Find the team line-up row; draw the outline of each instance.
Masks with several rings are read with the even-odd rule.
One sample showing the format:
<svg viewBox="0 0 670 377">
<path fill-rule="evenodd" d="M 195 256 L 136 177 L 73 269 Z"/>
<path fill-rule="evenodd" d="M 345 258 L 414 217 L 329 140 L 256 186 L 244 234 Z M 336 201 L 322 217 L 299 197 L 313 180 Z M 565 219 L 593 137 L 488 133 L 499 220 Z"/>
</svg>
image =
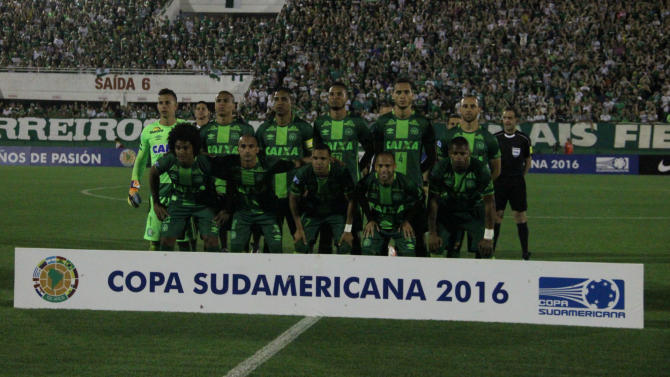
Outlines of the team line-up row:
<svg viewBox="0 0 670 377">
<path fill-rule="evenodd" d="M 128 201 L 134 208 L 140 206 L 139 183 L 146 166 L 150 165 L 151 208 L 148 214 L 144 238 L 150 241 L 152 250 L 195 249 L 195 231 L 202 237 L 205 251 L 229 250 L 235 252 L 246 251 L 258 248 L 258 238 L 262 233 L 266 252 L 282 253 L 282 223 L 287 222 L 297 252 L 313 252 L 318 236 L 320 252 L 332 252 L 333 243 L 338 253 L 386 255 L 388 250 L 403 256 L 428 256 L 430 251 L 457 257 L 467 233 L 467 249 L 478 258 L 490 258 L 494 253 L 504 209 L 509 201 L 516 221 L 524 259 L 529 259 L 524 176 L 530 167 L 531 149 L 528 137 L 516 129 L 516 112 L 511 108 L 502 113 L 504 130 L 493 136 L 478 125 L 479 105 L 476 97 L 463 97 L 459 105 L 460 118 L 446 126 L 435 126 L 412 109 L 413 91 L 411 81 L 400 79 L 394 83 L 393 108 L 369 127 L 364 120 L 346 111 L 347 87 L 339 82 L 329 87 L 329 111 L 311 125 L 293 115 L 291 91 L 283 87 L 274 91 L 273 115 L 256 130 L 235 115 L 235 99 L 231 93 L 222 90 L 215 99 L 215 116 L 212 120 L 206 103 L 197 103 L 195 111 L 196 124 L 190 124 L 176 118 L 177 96 L 171 89 L 159 91 L 157 108 L 161 119 L 144 128 L 131 179 Z M 364 156 L 359 160 L 359 148 Z"/>
</svg>

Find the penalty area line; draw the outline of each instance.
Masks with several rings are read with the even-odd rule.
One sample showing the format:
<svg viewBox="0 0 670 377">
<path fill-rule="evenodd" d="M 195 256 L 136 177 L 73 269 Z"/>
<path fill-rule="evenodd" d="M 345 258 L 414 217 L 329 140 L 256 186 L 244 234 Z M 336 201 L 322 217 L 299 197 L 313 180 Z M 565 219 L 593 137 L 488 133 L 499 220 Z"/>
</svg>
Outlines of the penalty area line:
<svg viewBox="0 0 670 377">
<path fill-rule="evenodd" d="M 123 198 L 113 197 L 104 195 L 96 194 L 92 193 L 92 191 L 115 188 L 124 187 L 126 186 L 124 185 L 120 185 L 116 186 L 110 186 L 93 188 L 81 190 L 80 193 L 81 193 L 88 196 L 105 199 L 110 200 L 115 200 L 124 201 L 127 199 Z"/>
<path fill-rule="evenodd" d="M 259 366 L 268 360 L 294 340 L 318 321 L 322 317 L 305 317 L 272 341 L 253 355 L 228 372 L 224 377 L 243 377 L 248 375 L 252 372 Z"/>
</svg>

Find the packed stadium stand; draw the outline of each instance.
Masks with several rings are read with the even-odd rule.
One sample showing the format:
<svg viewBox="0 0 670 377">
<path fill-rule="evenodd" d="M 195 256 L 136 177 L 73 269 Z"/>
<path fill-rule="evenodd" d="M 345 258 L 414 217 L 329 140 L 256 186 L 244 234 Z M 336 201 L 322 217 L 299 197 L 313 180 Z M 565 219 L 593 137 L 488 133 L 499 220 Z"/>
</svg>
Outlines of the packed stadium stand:
<svg viewBox="0 0 670 377">
<path fill-rule="evenodd" d="M 501 109 L 514 104 L 528 121 L 647 122 L 665 121 L 670 111 L 670 59 L 668 42 L 670 9 L 665 2 L 569 1 L 462 1 L 348 0 L 344 1 L 288 0 L 278 14 L 219 13 L 181 12 L 172 20 L 161 16 L 171 1 L 143 1 L 120 0 L 104 2 L 51 0 L 26 2 L 1 0 L 0 5 L 0 70 L 23 69 L 132 68 L 220 75 L 234 70 L 253 70 L 255 79 L 245 97 L 240 99 L 240 114 L 250 120 L 265 118 L 273 87 L 286 86 L 294 89 L 301 114 L 310 121 L 326 109 L 325 97 L 328 83 L 341 80 L 349 84 L 353 93 L 349 107 L 373 121 L 381 104 L 390 101 L 390 85 L 397 76 L 408 75 L 416 84 L 416 107 L 433 119 L 443 119 L 455 110 L 456 101 L 464 94 L 479 95 L 486 120 L 498 119 Z M 20 116 L 34 112 L 75 116 L 108 113 L 125 116 L 153 116 L 153 108 L 144 104 L 129 104 L 25 102 L 20 99 L 2 102 L 3 116 Z"/>
</svg>

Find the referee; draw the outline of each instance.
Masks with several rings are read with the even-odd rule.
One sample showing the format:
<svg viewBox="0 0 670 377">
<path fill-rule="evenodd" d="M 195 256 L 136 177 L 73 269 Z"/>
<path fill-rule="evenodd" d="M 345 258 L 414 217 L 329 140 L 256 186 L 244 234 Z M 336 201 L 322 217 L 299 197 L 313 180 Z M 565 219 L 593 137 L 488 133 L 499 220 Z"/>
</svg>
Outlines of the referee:
<svg viewBox="0 0 670 377">
<path fill-rule="evenodd" d="M 497 212 L 494 236 L 494 251 L 498 239 L 505 208 L 509 201 L 517 228 L 522 250 L 522 259 L 529 260 L 531 254 L 528 250 L 528 245 L 527 206 L 525 176 L 530 169 L 532 148 L 529 137 L 521 131 L 516 130 L 517 120 L 515 109 L 507 108 L 502 113 L 503 124 L 504 130 L 495 134 L 501 151 L 501 174 L 494 183 L 495 193 L 495 203 Z"/>
</svg>

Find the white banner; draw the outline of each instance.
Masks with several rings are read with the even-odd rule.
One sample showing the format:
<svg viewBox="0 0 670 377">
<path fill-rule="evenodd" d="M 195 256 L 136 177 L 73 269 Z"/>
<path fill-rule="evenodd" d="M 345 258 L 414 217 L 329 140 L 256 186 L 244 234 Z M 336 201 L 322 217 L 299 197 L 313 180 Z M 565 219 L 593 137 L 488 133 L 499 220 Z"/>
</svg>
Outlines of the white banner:
<svg viewBox="0 0 670 377">
<path fill-rule="evenodd" d="M 326 255 L 198 253 L 16 248 L 15 256 L 14 306 L 20 308 L 80 309 L 266 314 L 407 319 L 455 320 L 634 328 L 643 328 L 643 264 L 553 262 Z"/>
<path fill-rule="evenodd" d="M 103 76 L 87 73 L 42 73 L 0 72 L 0 98 L 8 99 L 35 100 L 82 101 L 99 101 L 120 102 L 124 104 L 130 102 L 143 102 L 156 103 L 158 96 L 158 92 L 164 88 L 170 88 L 177 94 L 178 102 L 196 102 L 200 101 L 213 102 L 220 91 L 226 90 L 234 94 L 236 100 L 240 101 L 253 79 L 251 75 L 242 76 L 238 75 L 223 75 L 217 79 L 206 75 L 191 74 L 175 75 L 166 74 L 126 75 L 109 74 Z"/>
</svg>

